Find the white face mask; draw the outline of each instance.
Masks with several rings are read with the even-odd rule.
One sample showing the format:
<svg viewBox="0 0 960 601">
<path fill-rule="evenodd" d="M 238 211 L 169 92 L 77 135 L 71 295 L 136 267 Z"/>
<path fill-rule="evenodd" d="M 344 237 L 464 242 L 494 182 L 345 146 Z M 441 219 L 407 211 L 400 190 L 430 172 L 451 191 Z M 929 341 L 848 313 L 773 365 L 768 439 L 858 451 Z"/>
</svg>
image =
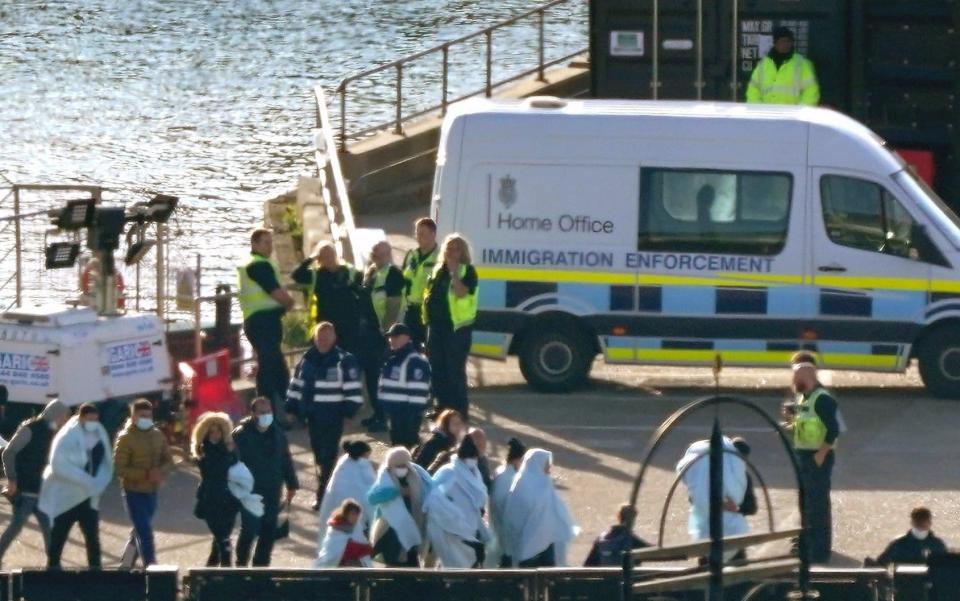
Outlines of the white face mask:
<svg viewBox="0 0 960 601">
<path fill-rule="evenodd" d="M 930 532 L 929 530 L 923 530 L 915 528 L 911 528 L 911 532 L 914 537 L 920 540 L 924 540 L 929 536 Z"/>
<path fill-rule="evenodd" d="M 478 466 L 478 459 L 474 458 L 469 458 L 464 460 L 464 462 L 468 467 L 475 468 Z"/>
<path fill-rule="evenodd" d="M 273 421 L 273 416 L 272 412 L 267 414 L 262 414 L 257 416 L 257 421 L 259 426 L 264 429 L 268 428 L 272 425 Z"/>
<path fill-rule="evenodd" d="M 89 433 L 94 433 L 98 432 L 98 423 L 95 421 L 85 421 L 81 424 L 84 430 Z"/>
<path fill-rule="evenodd" d="M 397 468 L 392 468 L 393 474 L 398 478 L 402 478 L 406 477 L 409 473 L 409 467 L 399 467 Z"/>
<path fill-rule="evenodd" d="M 145 417 L 139 417 L 136 421 L 136 425 L 138 429 L 144 430 L 148 430 L 152 428 L 154 424 L 153 419 Z"/>
<path fill-rule="evenodd" d="M 49 422 L 48 425 L 51 431 L 56 431 L 59 429 L 59 425 L 55 422 Z"/>
</svg>

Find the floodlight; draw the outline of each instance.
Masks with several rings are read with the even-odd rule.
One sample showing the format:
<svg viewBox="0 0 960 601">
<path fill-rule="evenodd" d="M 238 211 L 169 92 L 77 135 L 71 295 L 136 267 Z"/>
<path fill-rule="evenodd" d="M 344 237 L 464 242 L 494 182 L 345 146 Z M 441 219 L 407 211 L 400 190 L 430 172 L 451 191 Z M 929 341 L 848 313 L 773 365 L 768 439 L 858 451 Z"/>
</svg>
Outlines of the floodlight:
<svg viewBox="0 0 960 601">
<path fill-rule="evenodd" d="M 45 265 L 46 269 L 69 268 L 75 265 L 80 249 L 79 244 L 71 242 L 56 242 L 45 248 L 45 254 L 46 260 Z"/>
<path fill-rule="evenodd" d="M 125 257 L 125 264 L 129 266 L 137 263 L 155 246 L 156 242 L 153 240 L 139 240 L 129 245 Z"/>
<path fill-rule="evenodd" d="M 78 199 L 68 201 L 66 205 L 53 220 L 56 226 L 64 230 L 79 230 L 90 226 L 93 222 L 96 205 L 95 199 L 92 198 L 88 199 Z"/>
<path fill-rule="evenodd" d="M 178 201 L 178 197 L 162 194 L 158 194 L 148 202 L 148 220 L 157 223 L 166 223 L 176 208 Z"/>
</svg>

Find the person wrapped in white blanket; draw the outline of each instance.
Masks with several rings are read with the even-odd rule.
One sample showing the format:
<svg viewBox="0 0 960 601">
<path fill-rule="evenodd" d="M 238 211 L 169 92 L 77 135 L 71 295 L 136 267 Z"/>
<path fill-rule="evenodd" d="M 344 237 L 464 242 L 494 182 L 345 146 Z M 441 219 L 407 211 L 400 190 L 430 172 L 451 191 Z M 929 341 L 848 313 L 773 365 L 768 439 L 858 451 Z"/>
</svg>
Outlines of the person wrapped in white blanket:
<svg viewBox="0 0 960 601">
<path fill-rule="evenodd" d="M 580 532 L 565 503 L 560 497 L 549 474 L 552 466 L 552 452 L 534 448 L 526 452 L 519 471 L 514 479 L 506 501 L 504 513 L 505 534 L 503 544 L 503 552 L 511 557 L 513 564 L 522 568 L 554 567 L 567 565 L 567 549 L 569 544 Z"/>
<path fill-rule="evenodd" d="M 527 449 L 517 438 L 511 438 L 508 442 L 508 451 L 505 464 L 499 467 L 495 473 L 492 484 L 489 502 L 490 512 L 490 525 L 494 535 L 494 544 L 490 546 L 493 557 L 488 558 L 487 563 L 489 567 L 509 568 L 513 565 L 510 556 L 504 551 L 504 543 L 506 536 L 505 518 L 506 502 L 514 479 L 521 465 Z"/>
<path fill-rule="evenodd" d="M 695 541 L 709 539 L 709 499 L 710 493 L 709 440 L 701 440 L 690 445 L 676 467 L 677 474 L 683 473 L 683 481 L 687 488 L 690 505 L 688 529 L 691 539 Z M 723 437 L 724 456 L 723 461 L 723 495 L 725 507 L 723 514 L 723 533 L 725 537 L 749 533 L 749 526 L 745 516 L 738 511 L 730 510 L 739 506 L 743 501 L 747 488 L 747 476 L 746 465 L 730 438 Z M 725 552 L 725 559 L 729 561 L 738 551 Z"/>
<path fill-rule="evenodd" d="M 338 460 L 324 494 L 319 513 L 318 545 L 322 545 L 330 518 L 346 499 L 352 499 L 361 504 L 363 511 L 357 527 L 361 533 L 369 530 L 373 512 L 367 501 L 367 495 L 376 480 L 376 473 L 370 460 L 371 448 L 365 441 L 345 441 L 342 446 L 345 454 Z"/>
<path fill-rule="evenodd" d="M 432 479 L 425 469 L 413 463 L 409 450 L 403 447 L 394 447 L 388 451 L 377 475 L 377 479 L 367 496 L 368 503 L 374 509 L 373 524 L 370 538 L 374 545 L 373 557 L 379 557 L 388 567 L 420 567 L 420 554 L 426 552 L 424 542 L 426 519 L 423 506 L 433 487 Z"/>
<path fill-rule="evenodd" d="M 479 451 L 472 437 L 464 437 L 450 462 L 439 469 L 434 476 L 434 488 L 424 505 L 427 515 L 427 534 L 439 567 L 467 569 L 482 566 L 485 558 L 485 545 L 490 539 L 489 531 L 483 520 L 483 514 L 488 495 L 478 467 Z"/>
<path fill-rule="evenodd" d="M 361 526 L 363 511 L 362 505 L 351 498 L 344 500 L 331 516 L 327 524 L 328 528 L 320 546 L 317 558 L 312 566 L 316 568 L 333 567 L 372 567 L 371 555 L 374 550 L 363 533 Z"/>
</svg>

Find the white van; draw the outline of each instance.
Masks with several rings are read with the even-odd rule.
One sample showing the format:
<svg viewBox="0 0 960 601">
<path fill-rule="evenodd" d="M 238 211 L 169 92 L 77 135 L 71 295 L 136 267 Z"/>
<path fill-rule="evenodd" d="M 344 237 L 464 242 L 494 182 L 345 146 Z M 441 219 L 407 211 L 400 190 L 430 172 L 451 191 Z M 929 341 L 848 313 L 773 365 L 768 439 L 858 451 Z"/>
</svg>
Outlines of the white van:
<svg viewBox="0 0 960 601">
<path fill-rule="evenodd" d="M 815 351 L 823 368 L 902 372 L 916 356 L 924 382 L 935 395 L 960 398 L 960 220 L 870 129 L 839 113 L 827 109 L 722 103 L 567 100 L 536 98 L 523 101 L 472 101 L 453 109 L 443 124 L 431 212 L 442 235 L 458 230 L 469 240 L 480 278 L 480 310 L 473 337 L 473 353 L 498 358 L 517 353 L 525 379 L 539 389 L 563 392 L 583 382 L 597 353 L 611 363 L 711 365 L 718 354 L 726 366 L 786 366 L 794 351 Z"/>
</svg>

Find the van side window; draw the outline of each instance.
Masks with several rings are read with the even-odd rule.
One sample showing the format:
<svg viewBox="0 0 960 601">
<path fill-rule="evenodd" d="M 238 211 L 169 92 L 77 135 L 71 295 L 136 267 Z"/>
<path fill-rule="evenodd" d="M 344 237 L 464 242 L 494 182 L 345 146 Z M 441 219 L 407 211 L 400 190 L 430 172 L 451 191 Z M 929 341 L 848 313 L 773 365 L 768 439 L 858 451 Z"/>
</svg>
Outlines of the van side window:
<svg viewBox="0 0 960 601">
<path fill-rule="evenodd" d="M 916 227 L 912 217 L 888 191 L 874 182 L 838 175 L 824 175 L 819 182 L 825 228 L 829 239 L 836 244 L 873 252 L 878 252 L 906 258 L 917 258 L 916 251 L 911 255 L 912 241 Z"/>
<path fill-rule="evenodd" d="M 788 173 L 742 172 L 708 170 L 642 169 L 638 250 L 662 250 L 680 252 L 701 252 L 758 255 L 775 255 L 783 249 L 787 237 L 793 177 Z"/>
</svg>

